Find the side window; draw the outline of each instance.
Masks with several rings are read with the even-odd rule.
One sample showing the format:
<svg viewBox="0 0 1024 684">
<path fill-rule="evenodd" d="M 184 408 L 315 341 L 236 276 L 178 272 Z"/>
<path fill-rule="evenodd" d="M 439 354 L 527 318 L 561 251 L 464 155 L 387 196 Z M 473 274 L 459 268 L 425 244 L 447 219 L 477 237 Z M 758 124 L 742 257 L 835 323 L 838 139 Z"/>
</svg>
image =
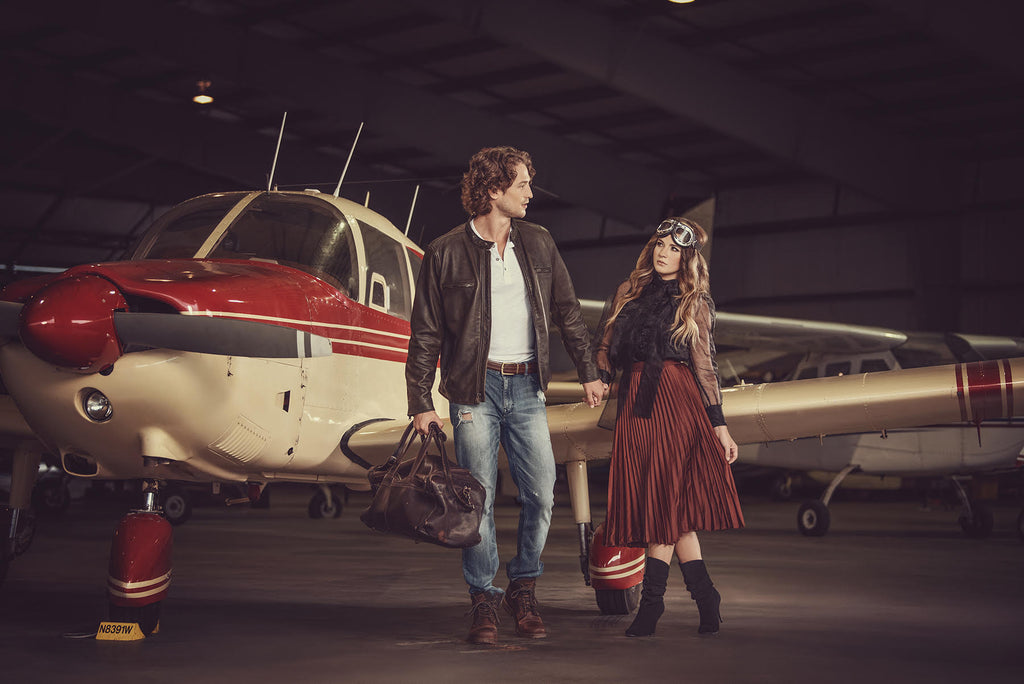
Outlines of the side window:
<svg viewBox="0 0 1024 684">
<path fill-rule="evenodd" d="M 813 366 L 808 366 L 801 369 L 797 377 L 798 380 L 816 378 L 818 377 L 817 367 Z"/>
<path fill-rule="evenodd" d="M 411 317 L 412 296 L 407 264 L 403 245 L 364 222 L 359 223 L 366 255 L 366 278 L 367 306 L 407 320 Z"/>
<path fill-rule="evenodd" d="M 848 360 L 843 362 L 838 362 L 827 364 L 825 368 L 825 376 L 830 377 L 849 374 L 851 369 L 851 364 Z"/>
<path fill-rule="evenodd" d="M 873 358 L 871 359 L 866 359 L 861 362 L 860 369 L 860 373 L 886 371 L 891 369 L 884 359 Z"/>
</svg>

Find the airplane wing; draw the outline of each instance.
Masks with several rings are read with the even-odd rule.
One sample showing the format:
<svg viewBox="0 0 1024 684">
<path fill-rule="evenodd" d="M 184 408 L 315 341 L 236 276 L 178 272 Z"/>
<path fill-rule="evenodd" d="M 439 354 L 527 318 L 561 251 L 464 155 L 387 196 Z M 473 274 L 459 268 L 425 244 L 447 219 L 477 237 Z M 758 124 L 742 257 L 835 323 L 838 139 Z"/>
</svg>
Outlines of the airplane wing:
<svg viewBox="0 0 1024 684">
<path fill-rule="evenodd" d="M 733 437 L 741 445 L 832 434 L 870 432 L 949 422 L 977 422 L 1024 415 L 1024 358 L 1000 360 L 733 387 L 723 390 L 724 411 Z M 548 407 L 548 420 L 557 463 L 610 458 L 611 432 L 596 425 L 608 402 L 593 410 L 581 402 Z M 370 462 L 380 462 L 390 454 L 407 424 L 403 421 L 375 423 L 351 436 L 348 445 L 356 454 Z M 451 428 L 446 423 L 445 432 L 451 437 Z"/>
<path fill-rule="evenodd" d="M 860 354 L 893 349 L 907 341 L 907 336 L 900 331 L 878 327 L 746 314 L 741 314 L 718 311 L 716 315 L 715 340 L 718 347 L 732 347 L 807 352 L 819 351 L 840 354 Z M 599 324 L 605 302 L 587 299 L 580 302 L 585 321 L 590 329 L 595 330 Z"/>
</svg>

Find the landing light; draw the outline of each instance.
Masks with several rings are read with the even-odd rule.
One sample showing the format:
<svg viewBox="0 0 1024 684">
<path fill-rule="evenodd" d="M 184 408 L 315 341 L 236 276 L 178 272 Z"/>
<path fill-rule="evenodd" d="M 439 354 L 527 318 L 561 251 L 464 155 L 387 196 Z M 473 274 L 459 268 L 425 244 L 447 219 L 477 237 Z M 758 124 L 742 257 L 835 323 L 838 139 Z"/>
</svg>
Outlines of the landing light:
<svg viewBox="0 0 1024 684">
<path fill-rule="evenodd" d="M 109 399 L 101 392 L 97 390 L 94 390 L 85 395 L 83 402 L 83 409 L 86 415 L 92 420 L 96 422 L 105 422 L 112 416 L 112 405 Z"/>
</svg>

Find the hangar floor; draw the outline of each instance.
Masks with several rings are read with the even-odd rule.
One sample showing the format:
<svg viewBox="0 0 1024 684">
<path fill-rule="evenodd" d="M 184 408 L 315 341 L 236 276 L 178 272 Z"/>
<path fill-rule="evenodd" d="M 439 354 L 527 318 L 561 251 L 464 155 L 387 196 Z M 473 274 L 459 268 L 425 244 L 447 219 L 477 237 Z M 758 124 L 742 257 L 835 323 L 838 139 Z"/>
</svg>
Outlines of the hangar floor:
<svg viewBox="0 0 1024 684">
<path fill-rule="evenodd" d="M 175 576 L 158 635 L 137 644 L 65 638 L 66 633 L 93 631 L 105 608 L 106 555 L 120 507 L 75 501 L 66 519 L 41 522 L 32 548 L 14 562 L 0 596 L 0 682 L 247 682 L 605 682 L 641 679 L 702 682 L 1019 682 L 1024 618 L 1024 546 L 1015 535 L 1016 508 L 999 507 L 992 539 L 971 541 L 961 535 L 954 510 L 923 510 L 917 502 L 834 502 L 832 532 L 826 538 L 804 539 L 795 530 L 795 504 L 745 500 L 746 530 L 704 535 L 705 557 L 723 597 L 724 626 L 718 639 L 700 639 L 695 635 L 696 613 L 676 569 L 670 577 L 667 610 L 653 639 L 628 639 L 621 634 L 631 618 L 598 616 L 591 591 L 581 581 L 570 511 L 564 503 L 557 508 L 538 593 L 551 636 L 544 640 L 517 640 L 506 619 L 500 647 L 473 647 L 463 642 L 468 602 L 461 581 L 459 553 L 368 532 L 357 519 L 366 495 L 354 495 L 340 520 L 311 520 L 306 517 L 307 488 L 278 488 L 270 510 L 197 508 L 191 521 L 175 530 Z M 510 557 L 518 509 L 508 502 L 497 511 L 503 559 Z"/>
</svg>

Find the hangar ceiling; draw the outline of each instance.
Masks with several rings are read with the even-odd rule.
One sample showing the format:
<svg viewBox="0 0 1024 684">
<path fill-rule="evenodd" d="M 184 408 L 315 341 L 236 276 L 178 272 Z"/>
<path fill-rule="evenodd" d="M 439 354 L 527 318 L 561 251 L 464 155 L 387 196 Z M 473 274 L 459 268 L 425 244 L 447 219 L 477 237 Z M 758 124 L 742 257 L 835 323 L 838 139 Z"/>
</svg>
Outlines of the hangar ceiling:
<svg viewBox="0 0 1024 684">
<path fill-rule="evenodd" d="M 346 195 L 359 199 L 367 187 L 389 202 L 407 202 L 416 183 L 457 209 L 454 189 L 468 156 L 483 145 L 512 144 L 529 150 L 538 161 L 539 206 L 580 208 L 639 227 L 657 220 L 666 202 L 688 203 L 728 190 L 821 180 L 871 198 L 893 212 L 958 212 L 968 203 L 964 189 L 980 163 L 1024 155 L 1024 55 L 1006 2 L 930 0 L 701 0 L 681 6 L 661 0 L 108 0 L 86 3 L 61 1 L 10 5 L 0 28 L 3 133 L 0 157 L 2 259 L 6 267 L 63 266 L 118 257 L 162 208 L 193 195 L 218 190 L 265 187 L 282 113 L 289 115 L 276 181 L 283 187 L 333 189 L 361 121 L 366 123 L 346 179 Z M 201 106 L 190 101 L 199 80 L 210 80 L 214 104 Z M 426 234 L 448 228 L 447 218 Z"/>
</svg>

